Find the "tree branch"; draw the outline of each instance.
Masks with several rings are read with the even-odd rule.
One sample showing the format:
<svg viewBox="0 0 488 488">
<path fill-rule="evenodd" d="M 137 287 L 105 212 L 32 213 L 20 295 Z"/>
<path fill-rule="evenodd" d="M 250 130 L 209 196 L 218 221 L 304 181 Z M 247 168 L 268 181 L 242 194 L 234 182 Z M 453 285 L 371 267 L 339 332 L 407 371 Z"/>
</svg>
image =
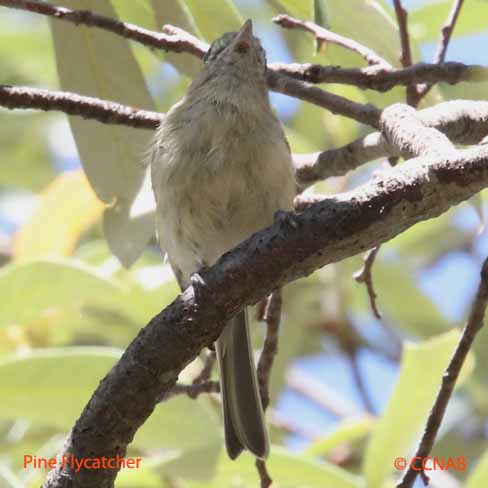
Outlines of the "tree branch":
<svg viewBox="0 0 488 488">
<path fill-rule="evenodd" d="M 269 386 L 270 376 L 274 360 L 278 350 L 279 328 L 281 316 L 282 301 L 281 290 L 275 290 L 269 298 L 264 319 L 267 325 L 267 331 L 262 353 L 259 360 L 257 370 L 258 379 L 260 388 L 260 392 L 264 410 L 266 410 L 270 403 L 269 392 Z"/>
<path fill-rule="evenodd" d="M 414 457 L 419 459 L 421 465 L 415 468 L 410 466 L 396 488 L 412 488 L 417 476 L 422 470 L 422 461 L 430 454 L 450 399 L 454 390 L 457 379 L 468 354 L 471 348 L 477 333 L 481 330 L 488 301 L 488 257 L 483 263 L 480 282 L 470 315 L 451 359 L 442 377 L 442 383 L 426 423 L 423 435 Z"/>
<path fill-rule="evenodd" d="M 129 346 L 119 361 L 100 384 L 75 425 L 64 447 L 64 452 L 80 458 L 123 455 L 137 430 L 152 412 L 161 394 L 172 389 L 181 370 L 220 335 L 225 323 L 244 306 L 255 303 L 270 292 L 327 264 L 360 253 L 392 238 L 418 222 L 438 216 L 454 205 L 469 198 L 488 185 L 488 146 L 459 151 L 448 158 L 437 156 L 422 157 L 386 171 L 376 179 L 352 191 L 318 202 L 298 215 L 291 215 L 288 220 L 279 219 L 271 226 L 255 234 L 225 255 L 211 268 L 200 274 L 205 285 L 191 285 L 169 306 L 150 321 Z M 51 488 L 64 486 L 68 479 L 80 486 L 112 487 L 116 472 L 109 470 L 84 470 L 74 473 L 69 466 L 57 467 L 42 486 Z"/>
<path fill-rule="evenodd" d="M 321 83 L 338 83 L 351 85 L 366 89 L 370 89 L 382 92 L 390 90 L 397 86 L 407 86 L 411 84 L 422 83 L 432 84 L 440 82 L 456 84 L 462 81 L 469 82 L 482 82 L 488 80 L 488 68 L 477 65 L 468 65 L 457 62 L 450 62 L 442 64 L 418 63 L 402 69 L 391 68 L 375 65 L 362 68 L 344 68 L 337 66 L 323 66 L 318 64 L 280 63 L 272 63 L 268 66 L 271 71 L 316 84 Z"/>
<path fill-rule="evenodd" d="M 279 328 L 281 316 L 282 304 L 282 297 L 281 290 L 277 290 L 272 293 L 268 299 L 264 317 L 267 327 L 266 335 L 262 351 L 257 368 L 257 374 L 259 385 L 261 398 L 264 412 L 268 407 L 270 402 L 269 387 L 271 370 L 278 350 Z M 267 470 L 266 462 L 260 459 L 256 459 L 256 466 L 260 480 L 261 488 L 269 488 L 272 484 L 272 479 Z"/>
<path fill-rule="evenodd" d="M 124 125 L 136 128 L 151 129 L 156 129 L 164 115 L 160 113 L 138 109 L 113 102 L 67 92 L 53 91 L 24 87 L 14 87 L 6 85 L 0 85 L 0 105 L 9 109 L 37 109 L 47 111 L 55 110 L 89 119 L 97 120 L 102 123 Z"/>
<path fill-rule="evenodd" d="M 452 34 L 458 19 L 464 0 L 455 0 L 450 11 L 445 23 L 441 29 L 441 36 L 435 58 L 435 62 L 439 64 L 444 63 L 445 58 Z"/>
<path fill-rule="evenodd" d="M 0 0 L 0 5 L 35 12 L 74 23 L 98 27 L 148 46 L 179 52 L 186 52 L 202 58 L 208 46 L 197 38 L 179 28 L 167 25 L 162 28 L 166 34 L 155 32 L 86 11 L 69 9 L 34 0 Z M 357 103 L 325 91 L 308 83 L 283 75 L 283 64 L 280 69 L 271 68 L 268 75 L 268 84 L 272 90 L 307 101 L 327 109 L 334 113 L 346 116 L 373 127 L 378 127 L 380 111 L 372 105 Z M 467 78 L 477 80 L 486 78 L 486 71 L 481 67 L 451 64 L 443 70 L 439 68 L 427 69 L 419 65 L 411 72 L 393 72 L 391 66 L 381 63 L 381 67 L 375 66 L 381 71 L 372 72 L 357 70 L 343 70 L 342 75 L 354 79 L 359 83 L 366 83 L 386 87 L 392 83 L 404 83 L 407 77 L 418 76 L 422 73 L 426 76 L 444 76 L 452 82 Z M 92 114 L 100 117 L 101 122 L 106 115 L 104 111 L 94 113 L 86 106 L 78 111 L 71 102 L 70 109 L 74 114 L 90 118 Z M 128 120 L 123 117 L 114 117 L 122 123 L 126 119 L 129 123 L 133 118 L 138 127 L 150 126 L 152 122 L 145 120 L 139 126 L 139 117 L 134 114 Z M 25 98 L 16 105 L 9 99 L 9 108 L 29 108 Z M 66 111 L 60 106 L 46 104 L 45 97 L 42 103 L 44 110 L 53 109 Z M 321 76 L 328 68 L 322 66 L 319 72 Z M 119 110 L 134 110 L 120 105 Z M 113 103 L 98 100 L 99 104 L 108 104 Z M 107 120 L 111 120 L 110 109 Z M 334 69 L 329 67 L 329 73 Z M 380 79 L 386 77 L 386 82 Z M 45 96 L 50 92 L 44 92 Z"/>
<path fill-rule="evenodd" d="M 271 20 L 282 28 L 291 29 L 300 29 L 305 30 L 313 34 L 317 40 L 338 45 L 343 47 L 356 53 L 363 57 L 369 65 L 380 65 L 386 67 L 392 67 L 387 61 L 370 48 L 352 39 L 342 36 L 312 22 L 308 21 L 302 21 L 287 15 L 278 15 Z"/>
<path fill-rule="evenodd" d="M 375 316 L 380 321 L 382 317 L 377 305 L 376 301 L 377 295 L 375 291 L 372 276 L 372 268 L 375 261 L 376 256 L 381 246 L 376 246 L 367 253 L 364 258 L 364 264 L 362 268 L 353 275 L 357 283 L 365 283 L 370 301 L 370 305 L 373 312 Z"/>
<path fill-rule="evenodd" d="M 398 149 L 391 145 L 380 132 L 375 132 L 339 148 L 318 153 L 300 154 L 295 154 L 294 159 L 298 180 L 303 190 L 318 181 L 335 176 L 340 176 L 370 161 L 384 157 L 395 156 L 400 156 Z M 417 112 L 417 116 L 425 126 L 434 128 L 446 135 L 451 141 L 457 144 L 479 144 L 488 134 L 488 102 L 464 100 L 458 100 L 443 103 Z"/>
<path fill-rule="evenodd" d="M 0 6 L 27 11 L 70 22 L 76 25 L 83 25 L 89 27 L 96 27 L 113 33 L 123 37 L 137 42 L 149 47 L 171 51 L 180 52 L 187 52 L 202 58 L 208 48 L 207 44 L 189 35 L 168 35 L 153 31 L 128 23 L 122 22 L 116 19 L 99 15 L 87 10 L 77 10 L 51 4 L 46 2 L 34 0 L 0 0 Z"/>
<path fill-rule="evenodd" d="M 197 398 L 199 395 L 209 393 L 220 393 L 220 383 L 217 381 L 205 381 L 203 382 L 188 384 L 176 383 L 172 389 L 168 391 L 163 392 L 158 399 L 158 402 L 166 401 L 171 398 L 175 396 L 183 394 L 193 399 Z"/>
<path fill-rule="evenodd" d="M 408 29 L 408 12 L 403 6 L 401 0 L 393 0 L 399 30 L 401 47 L 401 53 L 400 60 L 403 67 L 408 69 L 412 64 L 412 58 L 410 44 L 410 37 Z M 407 102 L 409 105 L 416 106 L 416 96 L 417 90 L 414 84 L 410 83 L 407 87 Z"/>
<path fill-rule="evenodd" d="M 270 70 L 267 77 L 268 85 L 271 90 L 303 100 L 324 108 L 335 114 L 346 116 L 364 124 L 377 128 L 379 123 L 379 119 L 381 112 L 378 108 L 371 104 L 362 104 L 345 98 L 323 90 L 312 84 L 285 76 L 279 74 Z"/>
<path fill-rule="evenodd" d="M 458 19 L 464 0 L 454 0 L 446 21 L 441 29 L 441 37 L 439 41 L 438 48 L 435 57 L 434 62 L 438 64 L 444 64 L 445 58 L 451 37 Z M 419 85 L 414 102 L 415 107 L 424 98 L 434 85 L 430 84 Z"/>
<path fill-rule="evenodd" d="M 410 45 L 410 38 L 408 30 L 408 13 L 406 9 L 402 6 L 401 0 L 393 0 L 400 35 L 401 51 L 401 55 L 400 60 L 403 67 L 408 67 L 412 65 L 412 59 Z"/>
</svg>

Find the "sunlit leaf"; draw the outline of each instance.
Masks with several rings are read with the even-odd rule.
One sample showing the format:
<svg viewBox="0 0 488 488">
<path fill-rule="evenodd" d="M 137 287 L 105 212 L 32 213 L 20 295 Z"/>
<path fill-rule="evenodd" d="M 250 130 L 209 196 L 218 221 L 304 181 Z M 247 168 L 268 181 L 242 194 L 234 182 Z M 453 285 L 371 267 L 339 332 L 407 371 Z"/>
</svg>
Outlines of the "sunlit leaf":
<svg viewBox="0 0 488 488">
<path fill-rule="evenodd" d="M 367 416 L 356 419 L 347 419 L 343 421 L 336 427 L 334 431 L 327 435 L 314 441 L 310 447 L 306 450 L 306 454 L 313 456 L 325 456 L 335 449 L 343 445 L 352 443 L 363 438 L 370 433 L 375 424 L 374 418 Z"/>
<path fill-rule="evenodd" d="M 418 41 L 437 41 L 440 37 L 440 32 L 452 7 L 452 0 L 438 0 L 435 2 L 427 2 L 419 8 L 411 10 L 409 14 L 409 19 L 410 31 Z M 488 16 L 488 3 L 483 0 L 473 0 L 461 10 L 454 32 L 454 36 L 460 36 L 477 33 L 487 29 L 486 20 Z"/>
<path fill-rule="evenodd" d="M 299 18 L 303 20 L 312 20 L 314 16 L 314 9 L 313 0 L 268 0 L 270 4 L 280 11 L 280 13 L 285 13 L 292 16 Z"/>
<path fill-rule="evenodd" d="M 154 12 L 155 20 L 159 31 L 165 24 L 173 25 L 185 30 L 198 37 L 202 36 L 201 35 L 189 10 L 186 6 L 184 0 L 151 0 L 151 4 Z M 169 52 L 165 54 L 165 60 L 171 63 L 181 72 L 188 76 L 192 77 L 201 69 L 201 61 L 190 54 L 186 53 L 173 53 Z"/>
<path fill-rule="evenodd" d="M 425 421 L 436 396 L 442 376 L 459 338 L 459 330 L 453 330 L 444 334 L 416 344 L 412 343 L 407 343 L 404 348 L 400 375 L 385 411 L 377 424 L 366 450 L 363 468 L 368 488 L 380 487 L 384 481 L 394 469 L 394 459 L 399 456 L 406 456 L 408 450 L 416 439 Z M 465 365 L 457 382 L 457 386 L 463 383 L 474 367 L 472 357 Z"/>
<path fill-rule="evenodd" d="M 377 259 L 373 268 L 372 273 L 379 307 L 388 319 L 393 321 L 404 331 L 422 337 L 427 337 L 444 332 L 449 328 L 449 322 L 427 295 L 420 290 L 413 277 L 411 272 L 403 266 L 394 262 L 388 262 L 381 259 Z M 363 307 L 369 307 L 366 289 L 358 284 L 353 290 L 357 300 L 360 295 L 360 302 Z"/>
<path fill-rule="evenodd" d="M 41 193 L 39 205 L 29 221 L 17 231 L 13 251 L 14 257 L 18 259 L 31 259 L 49 256 L 67 256 L 72 253 L 80 237 L 100 216 L 103 210 L 103 204 L 96 198 L 82 170 L 61 174 Z"/>
<path fill-rule="evenodd" d="M 39 191 L 53 178 L 54 172 L 52 167 L 49 163 L 44 136 L 46 125 L 50 119 L 44 114 L 28 114 L 24 112 L 15 112 L 0 111 L 0 146 L 2 150 L 2 160 L 6 162 L 0 172 L 0 185 L 24 190 Z"/>
<path fill-rule="evenodd" d="M 5 266 L 0 272 L 0 295 L 2 299 L 2 306 L 0 310 L 0 325 L 17 324 L 24 324 L 38 318 L 44 314 L 48 314 L 61 307 L 75 307 L 91 301 L 108 301 L 112 303 L 124 300 L 124 294 L 121 287 L 95 273 L 92 269 L 71 263 L 60 261 L 35 261 Z"/>
<path fill-rule="evenodd" d="M 266 461 L 267 468 L 272 475 L 274 483 L 281 488 L 322 488 L 330 486 L 336 488 L 360 488 L 362 484 L 360 479 L 335 465 L 323 462 L 317 462 L 306 456 L 291 453 L 283 448 L 272 446 L 270 457 Z M 255 465 L 255 458 L 246 452 L 235 461 L 231 461 L 225 454 L 221 455 L 217 468 L 217 475 L 210 483 L 188 483 L 189 488 L 206 488 L 238 486 L 240 488 L 254 488 L 260 485 Z"/>
<path fill-rule="evenodd" d="M 102 30 L 73 25 L 67 22 L 51 20 L 59 76 L 62 89 L 118 102 L 131 106 L 154 110 L 154 106 L 137 63 L 126 40 Z M 128 215 L 133 200 L 141 187 L 144 178 L 143 155 L 151 136 L 151 132 L 121 126 L 107 125 L 70 116 L 69 121 L 86 174 L 94 190 L 101 200 L 112 205 L 107 211 L 108 219 L 114 211 Z M 131 265 L 136 254 L 134 247 L 140 253 L 153 234 L 152 223 L 142 227 L 138 221 L 133 229 L 129 222 L 122 233 L 111 234 L 112 225 L 108 229 L 107 238 L 111 247 L 126 265 Z M 81 9 L 87 9 L 109 17 L 117 17 L 108 0 L 68 0 L 66 6 Z M 125 242 L 133 243 L 130 256 L 124 253 L 125 248 L 118 245 L 122 236 Z"/>
<path fill-rule="evenodd" d="M 0 382 L 2 386 L 0 393 L 0 418 L 26 418 L 35 423 L 51 425 L 65 431 L 70 429 L 100 381 L 120 356 L 121 351 L 114 348 L 87 347 L 34 350 L 24 354 L 8 356 L 0 360 Z M 181 396 L 159 405 L 145 424 L 137 433 L 132 445 L 137 448 L 155 448 L 177 450 L 172 457 L 179 457 L 187 450 L 202 450 L 202 455 L 210 448 L 216 450 L 222 443 L 215 413 L 206 399 L 195 400 Z M 208 471 L 212 463 L 212 456 L 208 452 L 206 458 Z M 53 405 L 57 406 L 53 415 Z"/>
<path fill-rule="evenodd" d="M 488 485 L 488 451 L 486 451 L 479 461 L 466 483 L 465 488 L 480 488 Z"/>
<path fill-rule="evenodd" d="M 237 30 L 241 27 L 243 20 L 233 1 L 231 0 L 207 0 L 203 2 L 199 0 L 185 0 L 185 4 L 192 16 L 196 26 L 204 39 L 210 42 L 214 40 L 226 31 L 233 31 Z"/>
</svg>

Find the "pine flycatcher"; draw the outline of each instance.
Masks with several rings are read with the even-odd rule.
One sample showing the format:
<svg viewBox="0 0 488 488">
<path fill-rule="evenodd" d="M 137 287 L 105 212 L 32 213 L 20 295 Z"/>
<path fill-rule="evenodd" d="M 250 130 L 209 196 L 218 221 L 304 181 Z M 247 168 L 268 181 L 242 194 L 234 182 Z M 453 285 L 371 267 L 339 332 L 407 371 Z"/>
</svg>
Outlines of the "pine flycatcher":
<svg viewBox="0 0 488 488">
<path fill-rule="evenodd" d="M 202 70 L 194 80 L 183 99 L 172 107 L 163 120 L 157 132 L 151 151 L 152 184 L 157 204 L 156 226 L 161 248 L 167 255 L 172 268 L 182 289 L 189 284 L 190 276 L 201 268 L 213 265 L 219 257 L 255 232 L 271 224 L 277 210 L 292 210 L 295 191 L 295 179 L 289 147 L 281 125 L 270 105 L 266 80 L 266 58 L 259 40 L 253 36 L 252 23 L 248 19 L 238 33 L 227 33 L 213 43 L 205 56 Z M 259 458 L 267 457 L 269 445 L 249 334 L 247 315 L 245 310 L 228 322 L 216 344 L 220 372 L 226 447 L 230 458 L 234 459 L 246 448 Z"/>
</svg>

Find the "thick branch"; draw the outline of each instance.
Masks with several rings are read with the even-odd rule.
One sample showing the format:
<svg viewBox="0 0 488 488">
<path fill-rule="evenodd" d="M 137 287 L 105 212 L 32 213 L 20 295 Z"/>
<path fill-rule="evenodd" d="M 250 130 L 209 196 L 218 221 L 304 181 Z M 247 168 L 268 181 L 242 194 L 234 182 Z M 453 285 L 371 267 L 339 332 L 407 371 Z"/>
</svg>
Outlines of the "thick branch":
<svg viewBox="0 0 488 488">
<path fill-rule="evenodd" d="M 430 453 L 446 410 L 460 372 L 477 334 L 481 330 L 488 301 L 488 257 L 483 263 L 480 282 L 467 324 L 464 328 L 456 348 L 442 377 L 442 383 L 427 421 L 424 432 L 415 455 L 415 459 L 424 460 Z M 421 466 L 416 469 L 411 467 L 406 471 L 401 481 L 397 484 L 397 488 L 411 488 L 418 474 L 422 471 Z"/>
<path fill-rule="evenodd" d="M 101 383 L 75 425 L 63 450 L 80 458 L 123 455 L 137 430 L 152 412 L 161 393 L 172 389 L 182 369 L 219 336 L 226 321 L 245 305 L 255 303 L 270 292 L 327 264 L 360 253 L 392 238 L 418 222 L 435 217 L 488 186 L 488 146 L 459 151 L 448 158 L 431 156 L 412 160 L 407 164 L 385 171 L 380 177 L 350 192 L 327 199 L 288 219 L 278 219 L 272 226 L 257 233 L 225 255 L 211 268 L 200 275 L 205 285 L 191 285 L 167 308 L 151 320 L 129 346 L 123 356 Z M 61 487 L 71 478 L 77 486 L 112 487 L 116 472 L 103 470 L 83 470 L 74 474 L 67 465 L 51 473 L 43 487 Z"/>
<path fill-rule="evenodd" d="M 318 181 L 334 176 L 340 176 L 370 161 L 383 157 L 401 156 L 396 147 L 392 147 L 380 132 L 375 132 L 339 148 L 318 153 L 302 154 L 295 154 L 294 158 L 298 179 L 303 189 Z M 418 111 L 417 116 L 425 126 L 434 128 L 446 135 L 453 142 L 459 144 L 476 144 L 483 140 L 488 134 L 488 102 L 464 100 L 456 100 L 442 103 L 436 106 Z"/>
<path fill-rule="evenodd" d="M 369 65 L 381 65 L 387 67 L 392 67 L 387 61 L 370 48 L 352 39 L 340 35 L 314 23 L 309 21 L 302 21 L 287 15 L 278 15 L 271 20 L 285 29 L 303 29 L 313 34 L 317 40 L 338 45 L 355 52 L 365 59 Z"/>
<path fill-rule="evenodd" d="M 407 105 L 397 103 L 390 106 L 383 110 L 380 122 L 380 126 L 384 136 L 397 153 L 406 159 L 416 156 L 435 154 L 441 154 L 455 150 L 454 146 L 446 136 L 436 129 L 426 126 L 418 115 L 415 109 Z"/>
<path fill-rule="evenodd" d="M 71 115 L 81 116 L 86 119 L 93 119 L 106 124 L 116 124 L 147 129 L 155 129 L 161 121 L 163 114 L 122 105 L 118 103 L 68 92 L 60 92 L 24 87 L 14 87 L 0 84 L 0 106 L 12 109 L 18 108 L 27 109 L 37 109 L 47 111 L 56 110 Z"/>
</svg>

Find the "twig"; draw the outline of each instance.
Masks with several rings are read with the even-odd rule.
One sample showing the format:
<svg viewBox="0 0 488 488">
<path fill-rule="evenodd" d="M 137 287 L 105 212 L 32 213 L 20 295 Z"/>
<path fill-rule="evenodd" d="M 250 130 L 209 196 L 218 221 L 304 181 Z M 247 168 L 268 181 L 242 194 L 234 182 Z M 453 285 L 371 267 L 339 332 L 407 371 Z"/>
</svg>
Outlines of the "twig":
<svg viewBox="0 0 488 488">
<path fill-rule="evenodd" d="M 14 87 L 6 85 L 0 85 L 0 106 L 12 109 L 20 108 L 25 109 L 37 109 L 47 111 L 56 110 L 71 115 L 81 116 L 86 119 L 93 119 L 106 124 L 124 125 L 136 128 L 155 129 L 161 121 L 163 114 L 127 106 L 118 103 L 68 92 L 62 92 L 24 87 Z"/>
<path fill-rule="evenodd" d="M 352 39 L 340 35 L 324 28 L 310 21 L 302 21 L 287 15 L 278 15 L 271 20 L 285 29 L 303 29 L 313 34 L 317 40 L 338 45 L 357 53 L 366 60 L 369 65 L 379 65 L 387 67 L 392 66 L 383 58 L 371 49 Z"/>
<path fill-rule="evenodd" d="M 346 116 L 364 124 L 377 128 L 381 112 L 378 108 L 371 104 L 361 104 L 318 88 L 312 84 L 285 76 L 279 74 L 270 70 L 267 77 L 268 86 L 274 91 L 298 98 L 303 100 L 325 108 L 335 114 Z"/>
<path fill-rule="evenodd" d="M 362 68 L 343 68 L 339 66 L 323 66 L 318 64 L 282 63 L 272 63 L 267 66 L 271 71 L 316 84 L 321 83 L 340 83 L 383 92 L 390 90 L 397 86 L 406 86 L 418 83 L 428 83 L 432 84 L 440 82 L 455 84 L 462 81 L 469 82 L 483 82 L 488 80 L 488 68 L 480 65 L 468 65 L 457 62 L 450 62 L 441 64 L 417 63 L 403 69 L 391 68 L 375 65 Z"/>
<path fill-rule="evenodd" d="M 206 382 L 210 379 L 211 375 L 216 359 L 216 355 L 214 351 L 209 351 L 205 359 L 204 365 L 201 371 L 197 377 L 193 380 L 192 384 L 195 385 L 200 384 Z"/>
<path fill-rule="evenodd" d="M 488 257 L 482 265 L 480 283 L 471 310 L 468 320 L 463 330 L 456 348 L 442 377 L 442 382 L 433 406 L 427 420 L 423 435 L 416 452 L 415 457 L 422 461 L 430 454 L 441 423 L 443 419 L 448 403 L 452 395 L 457 379 L 477 333 L 481 330 L 488 301 Z M 419 470 L 410 466 L 399 483 L 397 484 L 397 488 L 410 488 L 412 487 L 419 472 Z"/>
<path fill-rule="evenodd" d="M 408 30 L 408 13 L 406 9 L 402 6 L 401 0 L 393 0 L 400 35 L 401 51 L 401 55 L 400 60 L 403 67 L 408 67 L 412 65 L 412 60 L 410 44 L 410 38 Z"/>
<path fill-rule="evenodd" d="M 451 9 L 445 22 L 441 30 L 441 35 L 434 60 L 435 63 L 440 64 L 444 63 L 448 47 L 462 7 L 465 0 L 454 0 Z M 426 96 L 433 86 L 432 84 L 426 84 L 418 86 L 415 101 L 415 106 Z"/>
<path fill-rule="evenodd" d="M 342 418 L 361 414 L 360 410 L 346 398 L 341 395 L 310 375 L 303 372 L 299 369 L 293 366 L 286 374 L 286 386 L 290 388 L 316 404 L 322 409 L 328 412 L 338 418 Z"/>
<path fill-rule="evenodd" d="M 412 59 L 410 43 L 410 37 L 408 29 L 408 12 L 403 6 L 401 0 L 393 0 L 400 35 L 401 51 L 400 61 L 403 67 L 408 69 L 412 64 Z M 417 90 L 415 84 L 409 84 L 406 91 L 407 97 L 407 102 L 409 105 L 416 106 L 416 96 Z M 397 163 L 396 160 L 391 162 Z"/>
<path fill-rule="evenodd" d="M 278 350 L 279 328 L 281 315 L 282 301 L 281 291 L 277 290 L 269 297 L 264 319 L 267 325 L 267 330 L 262 352 L 258 362 L 257 373 L 260 389 L 261 398 L 264 411 L 268 406 L 270 401 L 269 394 L 269 383 L 272 366 Z"/>
<path fill-rule="evenodd" d="M 446 21 L 441 29 L 441 36 L 435 58 L 435 62 L 439 64 L 443 63 L 445 60 L 445 58 L 452 34 L 458 19 L 464 0 L 455 0 L 449 13 Z"/>
<path fill-rule="evenodd" d="M 183 31 L 180 31 L 177 36 L 172 33 L 168 35 L 146 29 L 132 24 L 119 21 L 119 20 L 99 15 L 87 10 L 77 10 L 55 5 L 50 3 L 33 0 L 0 0 L 0 6 L 10 7 L 15 9 L 24 10 L 43 15 L 70 22 L 78 25 L 82 24 L 88 27 L 96 27 L 110 32 L 150 47 L 178 52 L 188 52 L 202 58 L 208 47 L 206 43 L 203 42 Z"/>
<path fill-rule="evenodd" d="M 370 302 L 371 308 L 374 314 L 377 319 L 381 320 L 382 316 L 377 306 L 377 302 L 376 301 L 377 295 L 374 289 L 373 281 L 372 276 L 372 268 L 377 254 L 381 246 L 376 246 L 367 253 L 364 258 L 364 264 L 362 268 L 354 274 L 355 280 L 359 283 L 364 283 L 366 286 Z"/>
<path fill-rule="evenodd" d="M 347 351 L 348 356 L 353 376 L 353 379 L 364 407 L 367 412 L 374 415 L 374 408 L 360 369 L 357 356 L 357 349 L 351 351 Z"/>
<path fill-rule="evenodd" d="M 270 402 L 269 385 L 271 372 L 274 360 L 278 350 L 279 328 L 281 316 L 282 302 L 282 297 L 281 290 L 276 290 L 269 296 L 267 305 L 264 316 L 264 319 L 267 325 L 267 330 L 262 352 L 258 362 L 257 371 L 261 400 L 265 412 Z M 261 487 L 264 488 L 271 486 L 272 480 L 267 470 L 266 464 L 264 460 L 256 459 L 256 465 L 261 483 Z"/>
<path fill-rule="evenodd" d="M 264 461 L 260 459 L 256 459 L 255 464 L 259 475 L 260 481 L 260 487 L 263 488 L 268 488 L 273 485 L 272 484 L 272 480 L 267 470 L 266 464 L 265 461 Z"/>
<path fill-rule="evenodd" d="M 178 395 L 184 394 L 188 396 L 193 399 L 197 398 L 199 395 L 207 393 L 220 393 L 220 386 L 219 382 L 215 381 L 204 381 L 206 382 L 187 384 L 182 384 L 178 383 L 170 390 L 161 394 L 157 401 L 160 402 L 166 401 L 171 398 Z"/>
</svg>

